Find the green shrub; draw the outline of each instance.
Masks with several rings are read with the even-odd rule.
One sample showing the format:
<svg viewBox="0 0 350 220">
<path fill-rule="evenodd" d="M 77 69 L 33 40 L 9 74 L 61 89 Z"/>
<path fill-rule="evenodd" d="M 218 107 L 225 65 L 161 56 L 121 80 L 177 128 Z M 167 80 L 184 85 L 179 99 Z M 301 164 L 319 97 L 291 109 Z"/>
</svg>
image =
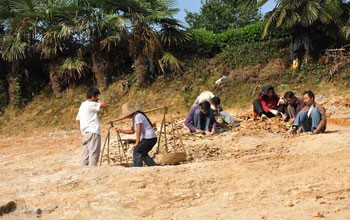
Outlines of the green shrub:
<svg viewBox="0 0 350 220">
<path fill-rule="evenodd" d="M 192 41 L 188 43 L 188 44 L 182 52 L 186 54 L 191 53 L 198 54 L 196 55 L 203 56 L 212 56 L 219 52 L 221 50 L 220 49 L 217 43 L 217 38 L 215 34 L 209 31 L 192 29 L 193 30 L 189 30 L 192 36 Z"/>
<path fill-rule="evenodd" d="M 196 54 L 200 56 L 212 57 L 218 53 L 223 51 L 230 47 L 239 46 L 243 44 L 249 43 L 273 41 L 277 39 L 288 39 L 288 33 L 280 30 L 273 31 L 273 34 L 266 38 L 262 40 L 261 34 L 263 30 L 264 26 L 262 23 L 255 23 L 257 24 L 250 25 L 240 28 L 230 29 L 224 32 L 219 34 L 215 34 L 209 31 L 193 29 L 189 30 L 192 35 L 193 40 L 190 42 L 188 44 L 181 52 L 187 54 Z"/>
<path fill-rule="evenodd" d="M 272 39 L 265 42 L 249 42 L 234 46 L 228 45 L 219 56 L 219 60 L 227 64 L 231 68 L 241 67 L 248 66 L 254 66 L 259 64 L 263 64 L 267 63 L 271 59 L 278 58 L 282 58 L 288 54 L 289 46 L 289 39 Z"/>
</svg>

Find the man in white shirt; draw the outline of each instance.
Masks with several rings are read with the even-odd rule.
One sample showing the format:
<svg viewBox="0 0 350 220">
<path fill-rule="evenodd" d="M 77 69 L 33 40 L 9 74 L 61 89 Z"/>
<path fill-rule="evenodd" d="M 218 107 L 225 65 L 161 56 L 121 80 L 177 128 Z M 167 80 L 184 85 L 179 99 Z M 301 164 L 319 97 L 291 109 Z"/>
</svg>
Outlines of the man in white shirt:
<svg viewBox="0 0 350 220">
<path fill-rule="evenodd" d="M 82 144 L 83 148 L 82 157 L 82 166 L 96 166 L 98 162 L 100 153 L 101 140 L 100 131 L 100 124 L 98 119 L 97 112 L 102 108 L 106 108 L 108 104 L 98 99 L 100 93 L 98 89 L 94 88 L 90 88 L 87 92 L 86 101 L 82 102 L 81 106 L 80 106 L 78 114 L 76 118 L 77 126 L 80 131 L 82 135 Z"/>
</svg>

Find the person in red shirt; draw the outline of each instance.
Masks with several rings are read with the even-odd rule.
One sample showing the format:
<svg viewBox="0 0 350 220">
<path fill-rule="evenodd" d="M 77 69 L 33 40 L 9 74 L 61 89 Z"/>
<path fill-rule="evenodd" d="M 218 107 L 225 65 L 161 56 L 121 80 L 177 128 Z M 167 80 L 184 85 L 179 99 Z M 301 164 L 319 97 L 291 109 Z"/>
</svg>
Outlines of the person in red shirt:
<svg viewBox="0 0 350 220">
<path fill-rule="evenodd" d="M 263 87 L 262 91 L 259 93 L 259 97 L 253 102 L 254 112 L 254 117 L 270 118 L 273 117 L 280 115 L 281 117 L 280 113 L 284 114 L 286 109 L 286 105 L 284 104 L 280 104 L 280 96 L 275 93 L 274 88 L 270 85 L 266 85 L 268 86 Z"/>
</svg>

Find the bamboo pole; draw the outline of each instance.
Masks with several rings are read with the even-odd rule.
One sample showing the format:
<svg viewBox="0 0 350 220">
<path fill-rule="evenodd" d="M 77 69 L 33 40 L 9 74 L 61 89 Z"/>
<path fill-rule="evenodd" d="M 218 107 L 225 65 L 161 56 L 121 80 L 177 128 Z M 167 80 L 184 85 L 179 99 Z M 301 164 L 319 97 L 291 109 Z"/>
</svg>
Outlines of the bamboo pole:
<svg viewBox="0 0 350 220">
<path fill-rule="evenodd" d="M 108 132 L 107 147 L 107 154 L 108 166 L 110 163 L 110 153 L 109 149 L 110 143 L 110 132 Z"/>
<path fill-rule="evenodd" d="M 100 158 L 100 162 L 99 166 L 101 166 L 102 162 L 103 153 L 104 153 L 105 146 L 107 142 L 108 137 L 109 138 L 110 129 L 109 127 L 107 134 L 103 147 L 102 152 Z"/>
<path fill-rule="evenodd" d="M 184 147 L 184 145 L 182 139 L 182 132 L 181 134 L 178 128 L 174 122 L 172 115 L 170 115 L 173 125 L 174 124 L 176 132 L 177 132 L 180 142 L 181 145 L 185 153 L 185 151 L 186 151 Z"/>
<path fill-rule="evenodd" d="M 161 140 L 163 127 L 165 119 L 165 115 L 164 113 L 163 118 L 161 124 L 160 133 L 158 141 L 158 144 L 156 154 L 159 154 Z"/>
<path fill-rule="evenodd" d="M 124 156 L 125 159 L 127 164 L 128 164 L 128 158 L 125 151 L 121 138 L 120 134 L 121 133 L 117 132 L 117 138 L 122 148 L 122 149 Z"/>
<path fill-rule="evenodd" d="M 165 144 L 165 148 L 167 154 L 168 152 L 168 144 L 167 146 L 168 142 L 167 139 L 166 124 L 166 117 L 165 116 L 167 112 L 167 108 L 165 108 L 164 111 L 164 123 L 163 121 L 164 125 L 163 127 L 164 129 Z"/>
<path fill-rule="evenodd" d="M 145 114 L 160 110 L 164 109 L 168 110 L 167 109 L 174 106 L 175 105 L 168 105 L 170 106 L 165 106 L 157 108 L 152 109 L 144 111 L 143 111 Z M 120 118 L 118 119 L 112 120 L 106 123 L 107 124 L 114 123 L 112 122 L 117 122 L 127 119 L 125 118 Z"/>
<path fill-rule="evenodd" d="M 177 149 L 176 144 L 176 138 L 175 134 L 173 121 L 172 116 L 171 114 L 170 116 L 171 122 L 170 120 L 171 125 L 173 140 L 173 146 L 175 153 L 176 151 L 176 147 Z"/>
</svg>

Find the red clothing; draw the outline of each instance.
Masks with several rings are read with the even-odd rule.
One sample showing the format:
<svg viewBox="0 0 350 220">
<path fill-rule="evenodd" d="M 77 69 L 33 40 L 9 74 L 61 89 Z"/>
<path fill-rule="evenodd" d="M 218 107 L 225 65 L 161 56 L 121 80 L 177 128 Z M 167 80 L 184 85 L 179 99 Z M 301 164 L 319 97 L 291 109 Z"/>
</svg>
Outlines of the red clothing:
<svg viewBox="0 0 350 220">
<path fill-rule="evenodd" d="M 261 102 L 263 109 L 265 112 L 269 112 L 271 108 L 272 109 L 276 110 L 278 108 L 278 104 L 279 98 L 276 97 L 278 96 L 273 96 L 271 99 L 266 96 L 263 96 L 261 100 Z"/>
</svg>

